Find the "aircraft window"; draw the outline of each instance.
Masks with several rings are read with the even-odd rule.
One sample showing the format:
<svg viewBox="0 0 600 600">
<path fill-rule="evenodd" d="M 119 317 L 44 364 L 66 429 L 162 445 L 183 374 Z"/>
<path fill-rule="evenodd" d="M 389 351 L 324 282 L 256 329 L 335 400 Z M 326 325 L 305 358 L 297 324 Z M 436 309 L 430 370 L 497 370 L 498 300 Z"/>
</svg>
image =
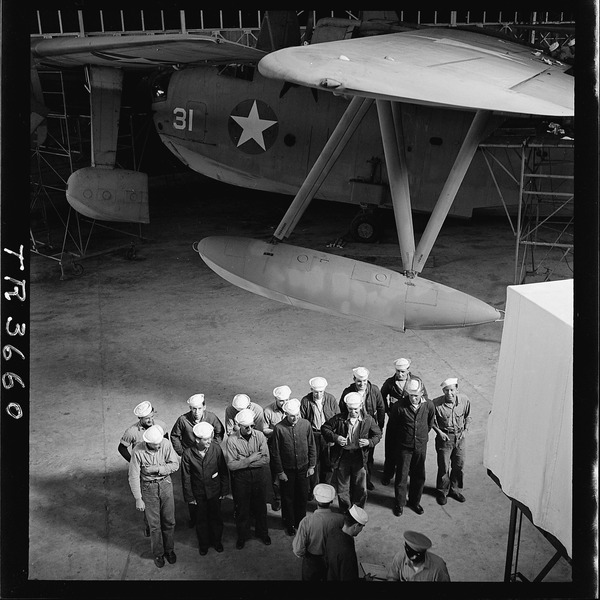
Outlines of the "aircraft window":
<svg viewBox="0 0 600 600">
<path fill-rule="evenodd" d="M 438 137 L 431 137 L 430 140 L 429 139 L 431 145 L 441 146 L 443 142 L 442 138 Z"/>
<path fill-rule="evenodd" d="M 219 70 L 219 75 L 221 75 L 243 80 L 252 81 L 254 75 L 255 67 L 250 65 L 245 65 L 231 64 L 225 66 Z"/>
<path fill-rule="evenodd" d="M 169 81 L 172 75 L 172 71 L 158 75 L 151 84 L 152 102 L 166 100 Z"/>
</svg>

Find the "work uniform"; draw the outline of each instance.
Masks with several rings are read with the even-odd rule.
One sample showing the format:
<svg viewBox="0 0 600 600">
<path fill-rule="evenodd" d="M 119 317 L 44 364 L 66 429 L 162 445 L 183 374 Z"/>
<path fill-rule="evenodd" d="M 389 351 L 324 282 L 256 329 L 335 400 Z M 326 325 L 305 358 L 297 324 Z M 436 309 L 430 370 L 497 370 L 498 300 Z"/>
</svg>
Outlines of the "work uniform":
<svg viewBox="0 0 600 600">
<path fill-rule="evenodd" d="M 393 405 L 400 399 L 408 399 L 408 394 L 405 390 L 405 385 L 411 378 L 421 382 L 423 393 L 423 397 L 427 400 L 429 400 L 426 389 L 421 378 L 408 370 L 408 377 L 404 380 L 398 380 L 395 375 L 387 378 L 381 387 L 381 392 L 385 407 L 385 411 L 388 416 L 388 426 L 389 424 L 389 416 Z M 392 435 L 386 430 L 385 434 L 384 449 L 385 457 L 384 455 L 383 479 L 393 479 L 396 466 L 394 446 L 394 440 Z"/>
<path fill-rule="evenodd" d="M 317 451 L 317 461 L 314 474 L 310 478 L 310 493 L 318 483 L 331 483 L 332 475 L 332 470 L 330 456 L 330 452 L 331 444 L 326 442 L 321 435 L 321 426 L 327 421 L 340 412 L 339 404 L 333 395 L 324 391 L 324 396 L 321 402 L 316 400 L 312 391 L 300 400 L 300 415 L 311 424 Z"/>
<path fill-rule="evenodd" d="M 201 419 L 196 421 L 191 410 L 190 411 L 178 417 L 171 431 L 171 441 L 176 452 L 181 457 L 186 449 L 196 445 L 196 439 L 193 432 L 193 428 L 197 423 L 206 422 L 213 426 L 215 440 L 220 443 L 223 439 L 224 431 L 224 426 L 218 417 L 211 411 L 205 410 Z M 188 510 L 190 522 L 190 526 L 194 526 L 196 522 L 197 505 L 188 503 Z"/>
<path fill-rule="evenodd" d="M 229 492 L 229 474 L 223 452 L 219 444 L 214 442 L 204 450 L 200 450 L 197 444 L 185 449 L 181 461 L 181 465 L 184 499 L 189 504 L 195 500 L 197 504 L 196 529 L 200 550 L 206 550 L 210 546 L 216 546 L 221 544 L 223 529 L 223 521 L 221 511 L 221 498 Z"/>
<path fill-rule="evenodd" d="M 387 435 L 394 439 L 393 446 L 396 458 L 395 493 L 396 506 L 404 507 L 408 501 L 414 506 L 419 505 L 426 477 L 425 470 L 425 461 L 429 432 L 435 421 L 435 412 L 433 403 L 429 400 L 422 399 L 415 411 L 408 398 L 402 398 L 393 404 L 387 427 Z M 410 489 L 407 485 L 410 476 Z"/>
<path fill-rule="evenodd" d="M 318 507 L 313 513 L 305 516 L 300 522 L 292 542 L 292 549 L 295 555 L 302 558 L 302 581 L 325 581 L 327 577 L 327 564 L 325 558 L 325 546 L 329 532 L 334 529 L 341 529 L 344 523 L 344 516 L 340 513 L 334 512 L 329 508 Z"/>
<path fill-rule="evenodd" d="M 151 549 L 154 557 L 161 557 L 165 554 L 170 554 L 174 548 L 174 538 L 175 518 L 173 488 L 170 474 L 176 471 L 179 467 L 179 459 L 170 441 L 163 438 L 157 450 L 151 450 L 145 442 L 135 445 L 129 467 L 129 484 L 133 495 L 136 500 L 143 499 L 145 506 L 145 514 L 150 530 Z M 159 466 L 159 474 L 148 474 L 145 469 L 151 466 Z"/>
<path fill-rule="evenodd" d="M 274 469 L 272 455 L 273 430 L 276 424 L 285 419 L 285 413 L 281 407 L 275 401 L 264 408 L 263 414 L 264 426 L 263 432 L 266 436 L 269 450 L 271 456 L 270 463 L 270 467 L 273 495 L 272 506 L 275 505 L 274 511 L 278 509 L 278 505 L 281 499 L 280 486 L 279 480 L 277 477 L 277 473 Z"/>
<path fill-rule="evenodd" d="M 449 582 L 450 578 L 445 561 L 440 557 L 427 551 L 425 555 L 424 562 L 415 569 L 410 561 L 406 556 L 405 550 L 401 549 L 394 557 L 387 575 L 388 580 L 399 581 L 442 581 Z"/>
<path fill-rule="evenodd" d="M 385 405 L 379 387 L 368 380 L 366 390 L 363 392 L 359 391 L 355 383 L 353 383 L 342 391 L 339 403 L 340 413 L 346 417 L 349 413 L 344 399 L 346 395 L 353 392 L 357 393 L 363 397 L 363 411 L 374 419 L 381 431 L 383 431 L 385 419 Z M 369 448 L 368 454 L 368 458 L 366 466 L 367 484 L 371 483 L 372 474 L 374 459 L 374 446 Z"/>
<path fill-rule="evenodd" d="M 324 423 L 321 432 L 326 442 L 333 442 L 334 444 L 331 448 L 331 462 L 334 469 L 332 483 L 336 489 L 340 511 L 345 513 L 353 503 L 362 508 L 366 501 L 367 496 L 366 477 L 366 468 L 370 451 L 381 440 L 381 430 L 373 418 L 369 415 L 359 416 L 350 441 L 346 446 L 342 446 L 337 443 L 337 436 L 347 437 L 350 429 L 350 418 L 339 413 Z M 360 438 L 369 440 L 369 445 L 361 448 L 358 443 Z"/>
<path fill-rule="evenodd" d="M 328 534 L 325 546 L 325 558 L 327 566 L 327 581 L 357 581 L 359 577 L 358 561 L 355 548 L 355 540 L 354 536 L 345 533 L 341 527 L 330 530 Z"/>
<path fill-rule="evenodd" d="M 230 434 L 226 441 L 225 457 L 230 473 L 238 539 L 245 540 L 250 537 L 250 510 L 255 518 L 255 537 L 264 538 L 268 536 L 266 499 L 266 467 L 269 463 L 270 457 L 266 439 L 262 431 L 252 430 L 248 441 L 243 437 L 238 429 Z M 248 457 L 255 452 L 261 452 L 261 457 L 256 466 L 248 467 Z"/>
<path fill-rule="evenodd" d="M 438 428 L 448 435 L 449 439 L 445 441 L 438 435 L 435 440 L 438 467 L 436 485 L 438 492 L 446 496 L 450 493 L 459 493 L 463 485 L 463 471 L 465 460 L 465 432 L 471 421 L 471 410 L 469 397 L 462 393 L 457 393 L 454 402 L 448 402 L 444 394 L 434 399 L 435 413 Z"/>
<path fill-rule="evenodd" d="M 292 425 L 286 417 L 274 427 L 271 459 L 275 473 L 285 473 L 287 480 L 280 480 L 282 511 L 282 519 L 285 525 L 297 527 L 306 514 L 306 508 L 309 490 L 309 481 L 307 477 L 308 468 L 314 468 L 316 461 L 316 448 L 311 425 L 306 419 L 300 418 Z"/>
</svg>

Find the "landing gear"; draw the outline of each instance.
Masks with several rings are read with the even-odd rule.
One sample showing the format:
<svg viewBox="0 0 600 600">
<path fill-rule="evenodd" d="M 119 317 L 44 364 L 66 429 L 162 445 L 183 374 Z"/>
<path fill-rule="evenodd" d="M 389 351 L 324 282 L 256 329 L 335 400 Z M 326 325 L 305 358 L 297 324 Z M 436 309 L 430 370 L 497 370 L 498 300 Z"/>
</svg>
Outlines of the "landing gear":
<svg viewBox="0 0 600 600">
<path fill-rule="evenodd" d="M 384 224 L 380 211 L 376 210 L 363 211 L 356 215 L 351 223 L 350 232 L 354 240 L 358 242 L 369 243 L 373 243 L 377 241 L 383 236 Z"/>
</svg>

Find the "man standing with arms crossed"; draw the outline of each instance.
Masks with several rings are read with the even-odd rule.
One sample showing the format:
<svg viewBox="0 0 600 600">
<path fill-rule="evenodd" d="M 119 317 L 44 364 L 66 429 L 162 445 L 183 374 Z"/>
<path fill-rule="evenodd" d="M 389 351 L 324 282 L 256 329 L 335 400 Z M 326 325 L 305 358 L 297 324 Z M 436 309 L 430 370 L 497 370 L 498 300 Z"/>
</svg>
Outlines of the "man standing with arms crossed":
<svg viewBox="0 0 600 600">
<path fill-rule="evenodd" d="M 173 489 L 170 474 L 179 468 L 179 459 L 170 441 L 164 438 L 164 432 L 160 426 L 154 424 L 143 433 L 143 443 L 135 445 L 129 466 L 129 484 L 136 503 L 136 509 L 145 512 L 150 529 L 151 547 L 156 567 L 163 568 L 166 559 L 171 565 L 177 561 L 174 549 L 174 532 L 175 522 Z"/>
</svg>

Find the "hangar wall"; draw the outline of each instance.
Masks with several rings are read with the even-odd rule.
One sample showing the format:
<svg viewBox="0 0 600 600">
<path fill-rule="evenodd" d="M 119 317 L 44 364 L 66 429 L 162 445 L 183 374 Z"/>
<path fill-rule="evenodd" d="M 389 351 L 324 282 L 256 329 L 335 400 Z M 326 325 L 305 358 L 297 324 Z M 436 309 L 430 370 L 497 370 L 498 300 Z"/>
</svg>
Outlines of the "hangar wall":
<svg viewBox="0 0 600 600">
<path fill-rule="evenodd" d="M 573 374 L 573 279 L 507 287 L 506 314 L 502 337 L 494 395 L 487 426 L 487 434 L 484 452 L 484 465 L 499 479 L 503 492 L 529 508 L 536 526 L 554 535 L 564 546 L 570 557 L 572 549 L 572 435 L 573 411 L 572 380 Z"/>
</svg>

